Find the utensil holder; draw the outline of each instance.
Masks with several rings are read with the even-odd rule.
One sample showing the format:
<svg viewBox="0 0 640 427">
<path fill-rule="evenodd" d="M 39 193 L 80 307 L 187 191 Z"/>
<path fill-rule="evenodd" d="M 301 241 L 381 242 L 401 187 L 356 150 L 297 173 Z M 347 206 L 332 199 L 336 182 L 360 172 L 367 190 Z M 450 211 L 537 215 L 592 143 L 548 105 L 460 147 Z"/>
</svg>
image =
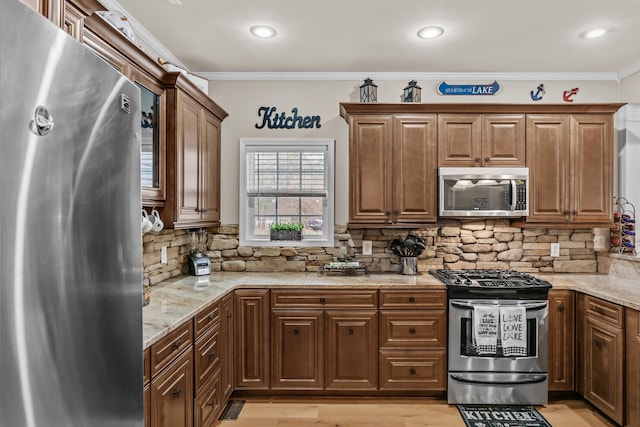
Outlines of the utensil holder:
<svg viewBox="0 0 640 427">
<path fill-rule="evenodd" d="M 415 275 L 418 273 L 417 266 L 417 257 L 401 257 L 402 267 L 402 274 L 405 275 Z"/>
</svg>

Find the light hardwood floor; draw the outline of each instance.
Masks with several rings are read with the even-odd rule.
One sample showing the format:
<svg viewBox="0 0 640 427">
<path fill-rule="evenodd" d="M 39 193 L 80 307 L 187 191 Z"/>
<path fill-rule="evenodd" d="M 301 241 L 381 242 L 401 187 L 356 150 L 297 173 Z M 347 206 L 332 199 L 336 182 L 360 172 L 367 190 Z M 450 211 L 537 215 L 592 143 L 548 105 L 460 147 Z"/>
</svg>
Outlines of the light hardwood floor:
<svg viewBox="0 0 640 427">
<path fill-rule="evenodd" d="M 435 399 L 383 399 L 323 398 L 248 398 L 238 420 L 225 420 L 216 425 L 222 427 L 426 427 L 465 427 L 461 418 L 456 407 Z M 614 426 L 584 402 L 577 400 L 563 400 L 552 401 L 547 406 L 536 408 L 553 427 L 610 427 Z"/>
</svg>

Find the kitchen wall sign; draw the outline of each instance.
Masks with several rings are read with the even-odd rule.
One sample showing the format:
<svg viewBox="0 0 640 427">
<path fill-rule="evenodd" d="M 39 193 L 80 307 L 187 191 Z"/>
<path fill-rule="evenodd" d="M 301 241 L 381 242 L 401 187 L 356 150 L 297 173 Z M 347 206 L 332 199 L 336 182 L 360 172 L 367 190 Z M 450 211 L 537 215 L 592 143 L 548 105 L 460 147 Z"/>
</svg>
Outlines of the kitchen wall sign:
<svg viewBox="0 0 640 427">
<path fill-rule="evenodd" d="M 258 109 L 258 116 L 262 118 L 262 122 L 254 124 L 257 129 L 262 129 L 266 127 L 270 129 L 293 129 L 297 127 L 302 129 L 319 128 L 321 127 L 321 116 L 306 116 L 298 115 L 298 108 L 294 107 L 291 111 L 292 115 L 288 115 L 284 112 L 277 113 L 277 107 L 263 106 Z"/>
<path fill-rule="evenodd" d="M 479 84 L 457 85 L 450 85 L 443 81 L 437 86 L 437 93 L 440 95 L 496 95 L 500 90 L 500 85 L 495 81 L 490 84 Z"/>
</svg>

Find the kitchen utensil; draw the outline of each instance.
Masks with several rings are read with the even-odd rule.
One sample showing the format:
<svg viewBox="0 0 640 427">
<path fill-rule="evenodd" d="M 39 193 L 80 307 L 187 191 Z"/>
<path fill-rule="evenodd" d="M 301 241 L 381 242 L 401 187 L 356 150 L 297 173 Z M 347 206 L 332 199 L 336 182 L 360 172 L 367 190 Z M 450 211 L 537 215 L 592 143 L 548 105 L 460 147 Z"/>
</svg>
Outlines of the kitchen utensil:
<svg viewBox="0 0 640 427">
<path fill-rule="evenodd" d="M 142 234 L 146 234 L 148 232 L 152 230 L 153 225 L 150 219 L 149 218 L 148 213 L 143 208 L 142 213 L 141 226 L 142 230 Z"/>
<path fill-rule="evenodd" d="M 403 242 L 398 238 L 396 238 L 391 241 L 390 246 L 391 249 L 394 254 L 400 256 L 404 256 L 403 253 Z"/>
</svg>

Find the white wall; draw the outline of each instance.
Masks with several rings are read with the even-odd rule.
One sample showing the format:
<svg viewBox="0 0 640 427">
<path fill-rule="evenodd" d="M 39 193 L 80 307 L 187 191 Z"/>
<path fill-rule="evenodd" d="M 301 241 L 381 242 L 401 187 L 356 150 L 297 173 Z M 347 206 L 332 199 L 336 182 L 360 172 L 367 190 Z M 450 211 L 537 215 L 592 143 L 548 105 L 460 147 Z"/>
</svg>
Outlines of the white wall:
<svg viewBox="0 0 640 427">
<path fill-rule="evenodd" d="M 359 87 L 362 81 L 209 81 L 209 95 L 230 114 L 222 124 L 221 180 L 221 224 L 238 224 L 238 163 L 239 139 L 245 137 L 328 137 L 336 140 L 336 199 L 335 224 L 346 224 L 348 220 L 348 125 L 339 115 L 339 102 L 359 102 Z M 577 103 L 618 102 L 618 81 L 499 81 L 503 89 L 495 96 L 438 96 L 435 90 L 440 81 L 417 81 L 422 88 L 422 103 L 521 103 L 525 104 L 544 103 L 563 103 L 562 91 L 577 87 L 581 89 L 574 98 Z M 321 129 L 256 129 L 255 125 L 262 122 L 257 110 L 262 106 L 272 106 L 290 116 L 292 108 L 297 107 L 300 115 L 320 115 L 322 125 Z M 378 102 L 398 102 L 407 81 L 374 81 L 378 86 Z M 542 101 L 533 102 L 529 92 L 535 90 L 540 83 L 545 83 L 546 94 Z M 492 82 L 460 82 L 447 80 L 448 84 L 487 83 Z"/>
</svg>

